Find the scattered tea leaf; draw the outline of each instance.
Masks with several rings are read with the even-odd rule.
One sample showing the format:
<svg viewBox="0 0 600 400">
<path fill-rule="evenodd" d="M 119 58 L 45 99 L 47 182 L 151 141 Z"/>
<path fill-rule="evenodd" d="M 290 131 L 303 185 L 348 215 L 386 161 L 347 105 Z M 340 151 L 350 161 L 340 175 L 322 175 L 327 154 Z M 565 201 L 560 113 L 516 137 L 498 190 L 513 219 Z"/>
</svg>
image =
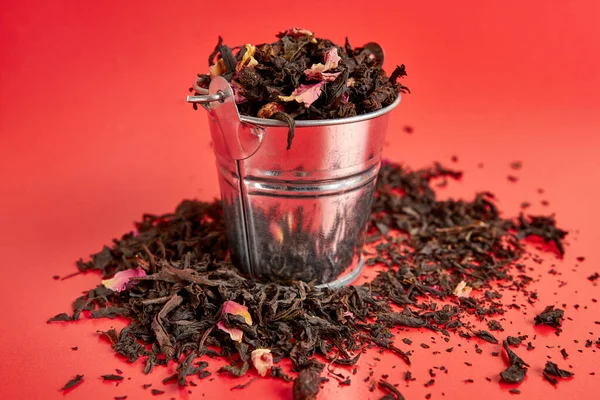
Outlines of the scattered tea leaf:
<svg viewBox="0 0 600 400">
<path fill-rule="evenodd" d="M 61 389 L 61 391 L 66 391 L 75 387 L 82 383 L 82 382 L 84 375 L 76 375 L 76 377 L 68 381 Z"/>
</svg>

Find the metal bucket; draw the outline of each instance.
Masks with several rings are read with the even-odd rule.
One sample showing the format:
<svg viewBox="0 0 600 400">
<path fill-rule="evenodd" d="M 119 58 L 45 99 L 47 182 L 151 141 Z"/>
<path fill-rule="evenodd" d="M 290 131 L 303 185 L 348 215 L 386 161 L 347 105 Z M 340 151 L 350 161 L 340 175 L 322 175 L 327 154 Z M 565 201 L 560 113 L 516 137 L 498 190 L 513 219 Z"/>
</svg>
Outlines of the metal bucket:
<svg viewBox="0 0 600 400">
<path fill-rule="evenodd" d="M 211 81 L 207 95 L 188 97 L 188 102 L 202 103 L 209 113 L 209 121 L 217 167 L 231 255 L 233 263 L 253 278 L 264 281 L 288 282 L 299 279 L 323 287 L 337 287 L 349 284 L 358 277 L 364 264 L 362 251 L 379 169 L 389 114 L 400 102 L 400 96 L 390 105 L 376 112 L 343 119 L 296 121 L 296 131 L 291 150 L 286 150 L 288 128 L 282 122 L 239 115 L 231 88 L 225 79 L 217 77 Z"/>
</svg>

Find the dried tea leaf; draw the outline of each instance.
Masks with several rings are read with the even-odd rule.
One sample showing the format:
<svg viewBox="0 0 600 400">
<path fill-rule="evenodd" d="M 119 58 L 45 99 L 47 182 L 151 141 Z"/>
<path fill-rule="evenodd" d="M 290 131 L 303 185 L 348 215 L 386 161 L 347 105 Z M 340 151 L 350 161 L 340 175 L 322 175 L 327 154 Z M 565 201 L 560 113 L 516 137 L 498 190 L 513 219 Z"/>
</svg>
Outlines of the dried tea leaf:
<svg viewBox="0 0 600 400">
<path fill-rule="evenodd" d="M 488 342 L 493 344 L 497 344 L 498 340 L 489 332 L 485 330 L 481 330 L 477 331 L 472 331 L 473 334 L 478 337 Z"/>
<path fill-rule="evenodd" d="M 568 378 L 574 376 L 573 372 L 565 370 L 560 369 L 557 364 L 550 361 L 547 361 L 544 370 L 544 372 L 548 374 L 549 375 L 561 378 Z"/>
<path fill-rule="evenodd" d="M 121 381 L 125 378 L 123 376 L 112 374 L 108 374 L 106 375 L 102 375 L 103 380 L 108 381 Z"/>
<path fill-rule="evenodd" d="M 509 361 L 509 366 L 507 369 L 500 373 L 500 375 L 503 381 L 509 383 L 519 383 L 524 379 L 527 372 L 527 368 L 524 368 L 530 366 L 526 363 L 511 350 L 509 349 L 507 341 L 503 341 L 503 347 L 507 354 Z"/>
<path fill-rule="evenodd" d="M 554 306 L 550 305 L 545 308 L 541 313 L 536 316 L 534 320 L 536 325 L 544 324 L 558 329 L 561 327 L 562 321 L 564 315 L 564 311 L 557 308 L 555 310 Z"/>
<path fill-rule="evenodd" d="M 82 382 L 84 375 L 79 375 L 79 373 L 76 377 L 68 381 L 61 389 L 61 391 L 66 391 L 73 388 L 77 386 Z"/>
<path fill-rule="evenodd" d="M 66 313 L 60 313 L 56 315 L 48 320 L 47 323 L 55 322 L 70 321 L 72 320 L 71 316 L 70 316 Z"/>
</svg>

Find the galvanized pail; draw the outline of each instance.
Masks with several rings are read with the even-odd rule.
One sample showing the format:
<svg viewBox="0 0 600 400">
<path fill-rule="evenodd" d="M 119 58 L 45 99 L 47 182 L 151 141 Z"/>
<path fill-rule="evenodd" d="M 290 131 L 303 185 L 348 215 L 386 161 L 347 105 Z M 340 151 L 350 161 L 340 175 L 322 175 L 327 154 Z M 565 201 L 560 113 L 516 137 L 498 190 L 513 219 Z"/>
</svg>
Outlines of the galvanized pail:
<svg viewBox="0 0 600 400">
<path fill-rule="evenodd" d="M 253 278 L 264 281 L 287 282 L 301 280 L 322 286 L 337 287 L 351 283 L 357 278 L 364 264 L 362 251 L 373 198 L 389 114 L 400 103 L 400 95 L 391 105 L 372 113 L 341 119 L 296 121 L 296 131 L 291 150 L 286 150 L 287 126 L 279 121 L 239 115 L 231 87 L 225 79 L 216 76 L 211 82 L 206 95 L 188 97 L 189 102 L 202 103 L 209 113 L 209 122 L 217 168 L 232 262 Z"/>
</svg>

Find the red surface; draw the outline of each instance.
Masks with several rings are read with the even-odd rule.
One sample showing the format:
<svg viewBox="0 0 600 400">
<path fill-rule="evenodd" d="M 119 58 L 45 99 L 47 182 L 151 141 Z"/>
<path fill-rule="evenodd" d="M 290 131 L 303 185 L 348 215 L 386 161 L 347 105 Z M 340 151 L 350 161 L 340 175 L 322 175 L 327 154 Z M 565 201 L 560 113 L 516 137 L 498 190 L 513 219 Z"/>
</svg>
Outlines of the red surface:
<svg viewBox="0 0 600 400">
<path fill-rule="evenodd" d="M 115 357 L 108 344 L 98 338 L 95 330 L 123 326 L 123 321 L 85 321 L 63 325 L 46 325 L 46 318 L 66 309 L 80 292 L 97 284 L 100 276 L 92 274 L 55 282 L 51 276 L 74 272 L 73 260 L 98 250 L 113 237 L 129 229 L 142 212 L 168 212 L 183 198 L 211 199 L 218 194 L 215 169 L 210 151 L 205 116 L 184 103 L 185 92 L 196 72 L 202 71 L 219 33 L 231 44 L 269 41 L 277 31 L 296 24 L 339 42 L 348 34 L 355 46 L 372 40 L 380 42 L 386 50 L 388 68 L 403 61 L 410 72 L 406 84 L 412 89 L 392 118 L 386 157 L 417 167 L 459 156 L 456 166 L 466 172 L 463 181 L 443 190 L 441 196 L 471 197 L 477 189 L 495 192 L 504 215 L 517 214 L 521 200 L 532 202 L 531 212 L 556 213 L 559 224 L 569 230 L 567 254 L 563 262 L 549 255 L 541 266 L 528 260 L 541 300 L 523 312 L 508 311 L 504 334 L 537 334 L 534 351 L 517 351 L 533 368 L 520 388 L 522 398 L 593 398 L 600 373 L 597 352 L 583 346 L 583 341 L 600 337 L 600 307 L 590 299 L 600 294 L 586 277 L 600 269 L 597 248 L 598 161 L 600 133 L 600 4 L 596 1 L 539 1 L 368 2 L 356 1 L 326 5 L 322 2 L 262 2 L 252 6 L 223 2 L 129 2 L 3 1 L 1 6 L 0 109 L 0 247 L 2 275 L 0 338 L 2 346 L 2 398 L 43 399 L 63 398 L 58 389 L 77 372 L 85 374 L 85 382 L 65 396 L 75 399 L 109 399 L 126 393 L 131 400 L 150 396 L 140 385 L 152 382 L 156 388 L 168 373 L 164 368 L 143 377 L 140 364 L 129 365 Z M 370 352 L 361 361 L 351 387 L 340 388 L 336 382 L 329 382 L 318 398 L 380 398 L 382 392 L 369 393 L 362 381 L 372 366 L 375 378 L 386 373 L 409 400 L 432 393 L 432 399 L 507 398 L 509 387 L 496 383 L 505 360 L 488 355 L 500 347 L 480 342 L 484 355 L 474 353 L 474 343 L 454 337 L 446 344 L 439 335 L 414 330 L 404 334 L 413 339 L 414 361 L 410 369 L 417 380 L 406 385 L 402 379 L 407 367 L 392 355 Z M 192 395 L 169 384 L 162 398 L 228 398 L 235 396 L 270 399 L 290 399 L 290 385 L 261 378 L 242 393 L 228 390 L 241 381 L 218 377 L 192 389 Z M 532 326 L 533 315 L 548 304 L 564 304 L 567 318 L 562 336 Z M 575 372 L 575 379 L 553 387 L 539 376 L 547 356 Z M 128 378 L 116 388 L 98 377 L 120 367 Z M 450 373 L 437 373 L 435 386 L 424 388 L 431 366 L 446 365 Z M 508 167 L 513 160 L 523 160 L 523 170 L 515 172 Z M 438 344 L 425 351 L 418 344 L 431 342 L 432 335 Z M 566 347 L 571 357 L 563 362 L 558 346 Z M 415 127 L 412 136 L 401 131 L 405 124 Z M 517 184 L 506 181 L 508 173 L 519 176 Z M 546 274 L 554 263 L 559 275 Z M 465 366 L 466 350 L 474 366 Z"/>
</svg>

